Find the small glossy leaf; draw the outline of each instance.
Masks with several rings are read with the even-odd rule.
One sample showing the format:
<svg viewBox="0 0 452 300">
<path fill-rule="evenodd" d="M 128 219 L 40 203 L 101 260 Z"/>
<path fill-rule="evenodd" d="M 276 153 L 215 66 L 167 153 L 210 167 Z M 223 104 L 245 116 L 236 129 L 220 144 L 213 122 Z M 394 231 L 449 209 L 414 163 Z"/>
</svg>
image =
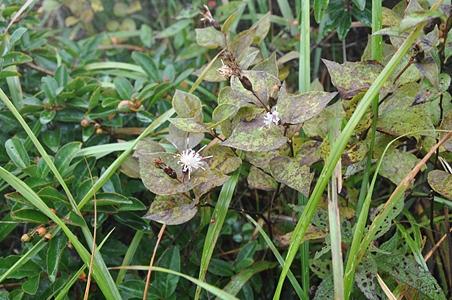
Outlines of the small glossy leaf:
<svg viewBox="0 0 452 300">
<path fill-rule="evenodd" d="M 63 176 L 69 172 L 68 168 L 70 165 L 72 161 L 77 155 L 81 148 L 81 143 L 79 142 L 72 142 L 65 145 L 59 149 L 55 156 L 55 160 L 54 162 L 57 169 L 61 172 Z"/>
<path fill-rule="evenodd" d="M 39 118 L 40 123 L 44 125 L 49 123 L 54 119 L 56 115 L 56 111 L 52 110 L 45 110 L 41 112 Z"/>
<path fill-rule="evenodd" d="M 114 81 L 115 88 L 118 94 L 122 100 L 130 100 L 132 96 L 133 88 L 130 82 L 126 79 L 122 77 L 116 77 Z"/>
<path fill-rule="evenodd" d="M 30 158 L 22 142 L 19 138 L 15 137 L 12 137 L 14 138 L 8 139 L 5 143 L 5 148 L 8 155 L 11 160 L 16 166 L 17 167 L 21 169 L 25 168 L 30 165 Z"/>
<path fill-rule="evenodd" d="M 143 218 L 151 220 L 164 224 L 171 225 L 178 225 L 186 222 L 193 218 L 196 214 L 197 210 L 196 202 L 185 196 L 186 195 L 176 194 L 177 195 L 165 196 L 157 196 L 152 203 L 148 212 Z"/>
<path fill-rule="evenodd" d="M 0 62 L 3 68 L 4 68 L 11 65 L 15 65 L 27 63 L 32 61 L 31 57 L 21 52 L 14 51 L 10 51 L 5 55 L 1 57 L 0 58 Z"/>
<path fill-rule="evenodd" d="M 167 38 L 175 35 L 182 30 L 187 27 L 191 24 L 191 20 L 189 19 L 183 19 L 173 24 L 162 31 L 158 33 L 157 32 L 156 38 L 160 38 L 159 39 L 163 38 Z"/>
<path fill-rule="evenodd" d="M 55 282 L 62 254 L 67 244 L 67 239 L 65 235 L 61 234 L 52 238 L 49 242 L 46 258 L 47 266 L 47 273 L 49 277 L 50 282 Z"/>
<path fill-rule="evenodd" d="M 158 67 L 152 58 L 142 53 L 138 52 L 133 52 L 132 54 L 132 58 L 135 62 L 141 66 L 148 76 L 149 78 L 155 82 L 161 81 L 160 74 Z"/>
<path fill-rule="evenodd" d="M 22 290 L 26 293 L 30 295 L 35 295 L 38 290 L 40 279 L 40 273 L 38 273 L 33 276 L 29 277 L 22 285 Z"/>
<path fill-rule="evenodd" d="M 39 211 L 32 209 L 23 208 L 18 210 L 12 210 L 10 215 L 14 218 L 13 219 L 22 221 L 40 224 L 44 224 L 48 222 L 48 217 L 44 214 Z"/>
</svg>

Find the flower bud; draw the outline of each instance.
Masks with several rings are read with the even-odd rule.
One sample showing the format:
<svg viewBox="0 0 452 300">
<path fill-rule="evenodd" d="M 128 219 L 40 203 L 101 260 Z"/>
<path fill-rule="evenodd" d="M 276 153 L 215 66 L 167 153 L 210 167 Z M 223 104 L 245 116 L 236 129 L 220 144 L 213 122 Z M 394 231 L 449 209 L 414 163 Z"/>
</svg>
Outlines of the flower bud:
<svg viewBox="0 0 452 300">
<path fill-rule="evenodd" d="M 27 234 L 23 234 L 21 237 L 21 241 L 23 242 L 27 242 L 30 241 L 31 237 Z"/>
<path fill-rule="evenodd" d="M 48 234 L 45 234 L 44 238 L 48 240 L 50 240 L 52 237 L 51 233 L 46 233 Z"/>
<path fill-rule="evenodd" d="M 43 236 L 47 233 L 47 229 L 43 226 L 41 226 L 37 228 L 36 231 L 38 235 L 42 237 Z"/>
<path fill-rule="evenodd" d="M 85 128 L 89 126 L 90 125 L 90 121 L 89 120 L 84 118 L 84 119 L 81 120 L 80 125 Z"/>
</svg>

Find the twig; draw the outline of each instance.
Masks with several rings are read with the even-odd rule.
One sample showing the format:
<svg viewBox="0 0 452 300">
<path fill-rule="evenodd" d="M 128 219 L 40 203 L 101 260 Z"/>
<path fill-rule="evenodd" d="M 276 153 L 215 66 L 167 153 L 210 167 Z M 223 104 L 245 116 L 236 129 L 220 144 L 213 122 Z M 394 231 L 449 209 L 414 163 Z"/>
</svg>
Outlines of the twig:
<svg viewBox="0 0 452 300">
<path fill-rule="evenodd" d="M 145 300 L 147 300 L 148 290 L 149 287 L 152 270 L 152 268 L 158 247 L 166 227 L 166 224 L 163 224 L 159 232 L 156 244 L 154 248 L 152 256 L 150 262 L 146 280 L 143 297 L 142 299 Z"/>
<path fill-rule="evenodd" d="M 46 74 L 52 76 L 56 75 L 55 74 L 53 71 L 46 69 L 31 62 L 26 63 L 24 64 L 38 71 Z"/>
<path fill-rule="evenodd" d="M 134 45 L 128 44 L 115 44 L 111 45 L 102 45 L 97 48 L 100 50 L 105 50 L 118 49 L 122 49 L 144 52 L 148 50 L 145 48 Z"/>
<path fill-rule="evenodd" d="M 442 242 L 444 242 L 444 241 L 452 231 L 452 228 L 451 228 L 448 233 L 444 234 L 432 248 L 429 252 L 426 253 L 424 257 L 424 261 L 428 261 L 432 256 L 434 252 L 438 249 Z"/>
</svg>

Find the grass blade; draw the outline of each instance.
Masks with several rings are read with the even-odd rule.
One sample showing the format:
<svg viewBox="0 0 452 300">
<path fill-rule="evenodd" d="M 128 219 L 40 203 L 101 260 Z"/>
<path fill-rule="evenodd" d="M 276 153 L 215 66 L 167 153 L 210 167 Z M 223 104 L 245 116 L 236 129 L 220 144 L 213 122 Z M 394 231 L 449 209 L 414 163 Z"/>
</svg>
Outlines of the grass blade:
<svg viewBox="0 0 452 300">
<path fill-rule="evenodd" d="M 188 280 L 196 284 L 200 288 L 202 288 L 223 300 L 239 300 L 236 297 L 216 287 L 197 279 L 185 274 L 179 272 L 164 268 L 152 266 L 152 271 L 161 272 L 176 275 Z M 146 271 L 150 268 L 147 266 L 130 266 L 126 267 L 114 267 L 109 269 L 117 269 L 138 270 Z"/>
<path fill-rule="evenodd" d="M 227 214 L 230 202 L 231 202 L 234 191 L 237 184 L 240 172 L 240 169 L 235 171 L 235 172 L 222 187 L 218 200 L 211 218 L 215 220 L 215 222 L 210 224 L 208 230 L 207 234 L 205 238 L 201 260 L 201 264 L 199 274 L 199 281 L 204 281 L 211 258 L 217 241 Z M 195 300 L 199 299 L 201 291 L 201 286 L 198 286 L 196 290 L 195 296 Z"/>
<path fill-rule="evenodd" d="M 136 232 L 128 248 L 123 260 L 122 265 L 124 267 L 129 265 L 132 260 L 141 241 L 144 235 L 144 232 L 140 230 Z M 124 280 L 127 269 L 123 268 L 124 269 L 120 269 L 116 279 L 116 284 L 119 286 L 123 281 Z"/>
<path fill-rule="evenodd" d="M 280 276 L 276 290 L 274 295 L 274 299 L 279 299 L 284 281 L 290 267 L 294 259 L 307 228 L 311 221 L 324 190 L 333 172 L 335 167 L 351 136 L 355 128 L 363 116 L 383 85 L 395 71 L 402 59 L 420 35 L 422 31 L 423 24 L 419 24 L 409 35 L 385 67 L 365 94 L 348 122 L 341 133 L 339 137 L 332 147 L 318 181 L 302 214 L 295 228 L 286 258 L 284 266 Z"/>
<path fill-rule="evenodd" d="M 274 244 L 269 237 L 260 224 L 255 221 L 251 216 L 247 215 L 246 214 L 247 219 L 254 225 L 264 239 L 267 244 L 275 257 L 281 266 L 285 265 L 284 264 L 284 259 L 279 252 Z M 303 300 L 308 300 L 308 298 L 305 293 L 302 289 L 291 270 L 289 270 L 288 275 L 289 280 L 291 283 L 298 297 Z"/>
<path fill-rule="evenodd" d="M 311 70 L 310 65 L 310 0 L 301 0 L 300 9 L 301 7 L 300 16 L 300 32 L 299 55 L 299 71 L 298 76 L 299 92 L 307 92 L 310 88 L 310 74 Z M 300 252 L 301 262 L 301 272 L 302 284 L 306 299 L 309 297 L 308 292 L 310 289 L 310 279 L 309 256 L 309 242 L 305 241 L 301 246 Z M 299 193 L 299 201 L 301 205 L 307 205 L 307 198 L 303 195 Z"/>
<path fill-rule="evenodd" d="M 232 277 L 230 281 L 222 290 L 229 293 L 232 295 L 236 295 L 247 282 L 251 277 L 260 272 L 273 268 L 276 264 L 272 262 L 262 261 L 258 261 L 249 267 L 243 270 L 237 274 Z"/>
<path fill-rule="evenodd" d="M 61 218 L 58 217 L 31 188 L 22 181 L 0 166 L 0 177 L 7 182 L 18 192 L 28 200 L 29 202 L 43 213 L 59 226 L 64 232 L 73 245 L 82 260 L 88 265 L 90 261 L 90 254 L 78 239 L 76 235 L 68 228 Z M 94 276 L 98 285 L 107 299 L 121 299 L 119 292 L 116 287 L 112 288 L 108 278 L 110 273 L 102 268 L 104 266 L 106 266 L 98 263 L 94 264 Z"/>
</svg>

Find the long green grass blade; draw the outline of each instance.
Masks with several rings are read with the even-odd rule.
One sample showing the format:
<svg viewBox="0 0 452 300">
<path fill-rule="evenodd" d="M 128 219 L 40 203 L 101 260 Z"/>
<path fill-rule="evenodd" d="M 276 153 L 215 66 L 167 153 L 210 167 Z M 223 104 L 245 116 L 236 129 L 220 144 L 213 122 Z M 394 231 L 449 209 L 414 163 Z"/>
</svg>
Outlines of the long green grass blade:
<svg viewBox="0 0 452 300">
<path fill-rule="evenodd" d="M 311 78 L 310 55 L 310 0 L 300 0 L 300 32 L 299 55 L 298 83 L 300 92 L 305 92 L 309 91 Z M 309 242 L 305 241 L 301 246 L 300 252 L 301 264 L 301 277 L 302 285 L 306 299 L 308 296 L 308 292 L 310 289 L 310 279 L 309 256 Z M 302 205 L 306 205 L 308 199 L 303 195 L 299 193 L 299 203 Z"/>
<path fill-rule="evenodd" d="M 124 267 L 124 266 L 128 266 L 132 260 L 141 241 L 144 235 L 144 232 L 140 230 L 136 232 L 128 248 L 123 260 L 122 265 Z M 119 285 L 123 282 L 127 269 L 123 268 L 119 270 L 119 272 L 116 279 L 116 284 Z"/>
<path fill-rule="evenodd" d="M 152 271 L 161 272 L 176 275 L 188 280 L 196 284 L 200 288 L 202 288 L 223 300 L 239 300 L 236 297 L 216 287 L 197 279 L 185 274 L 179 272 L 164 268 L 152 266 L 154 267 L 151 267 Z M 125 269 L 132 270 L 138 270 L 147 271 L 149 268 L 149 266 L 129 266 Z M 110 268 L 113 269 L 120 269 L 123 267 Z"/>
<path fill-rule="evenodd" d="M 319 202 L 337 163 L 349 140 L 355 128 L 363 116 L 383 85 L 395 71 L 402 59 L 420 35 L 422 31 L 423 24 L 419 24 L 409 35 L 370 87 L 363 97 L 350 119 L 347 123 L 337 140 L 332 147 L 318 181 L 302 214 L 296 226 L 292 236 L 292 241 L 290 245 L 283 269 L 280 276 L 276 290 L 274 295 L 274 299 L 279 299 L 281 294 L 282 289 L 285 278 L 298 250 L 300 244 L 308 226 L 311 221 Z"/>
<path fill-rule="evenodd" d="M 228 211 L 229 205 L 232 199 L 233 194 L 239 178 L 240 169 L 235 171 L 235 172 L 222 187 L 218 200 L 212 215 L 212 219 L 216 221 L 210 224 L 207 234 L 205 238 L 201 260 L 201 264 L 199 274 L 199 281 L 204 281 L 211 258 L 217 241 L 219 236 Z M 201 291 L 201 287 L 198 285 L 195 296 L 195 299 L 199 299 Z"/>
<path fill-rule="evenodd" d="M 258 261 L 249 267 L 240 272 L 232 277 L 228 284 L 224 287 L 223 291 L 230 293 L 232 295 L 236 295 L 248 281 L 251 277 L 258 273 L 275 267 L 275 263 L 266 261 Z"/>
<path fill-rule="evenodd" d="M 279 263 L 282 267 L 284 264 L 284 258 L 283 258 L 270 238 L 259 223 L 256 222 L 251 216 L 247 215 L 246 214 L 247 219 L 254 225 L 264 239 L 268 246 Z M 303 300 L 308 300 L 308 298 L 298 282 L 295 277 L 291 270 L 289 270 L 288 275 L 289 280 L 291 283 L 298 297 Z"/>
</svg>

